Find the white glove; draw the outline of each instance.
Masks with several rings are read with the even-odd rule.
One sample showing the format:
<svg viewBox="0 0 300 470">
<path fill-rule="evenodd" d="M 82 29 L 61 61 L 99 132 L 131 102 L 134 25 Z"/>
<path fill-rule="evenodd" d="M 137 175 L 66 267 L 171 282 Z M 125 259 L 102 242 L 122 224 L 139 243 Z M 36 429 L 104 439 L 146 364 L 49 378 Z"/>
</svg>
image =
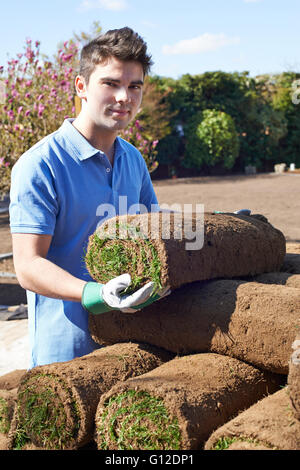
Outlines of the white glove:
<svg viewBox="0 0 300 470">
<path fill-rule="evenodd" d="M 143 304 L 148 301 L 149 304 L 165 296 L 170 294 L 171 290 L 167 287 L 157 292 L 154 292 L 154 282 L 149 282 L 134 293 L 126 295 L 120 295 L 131 283 L 131 276 L 126 273 L 114 278 L 103 285 L 102 294 L 103 299 L 106 304 L 113 309 L 117 309 L 127 313 L 132 313 L 137 311 L 144 306 Z"/>
</svg>

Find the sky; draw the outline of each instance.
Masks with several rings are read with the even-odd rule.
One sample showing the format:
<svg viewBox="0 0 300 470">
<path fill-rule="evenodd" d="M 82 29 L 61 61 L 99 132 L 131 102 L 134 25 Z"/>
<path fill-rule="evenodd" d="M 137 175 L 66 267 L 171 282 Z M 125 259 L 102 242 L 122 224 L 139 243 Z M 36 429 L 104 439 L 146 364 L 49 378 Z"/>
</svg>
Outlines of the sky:
<svg viewBox="0 0 300 470">
<path fill-rule="evenodd" d="M 23 52 L 26 38 L 41 42 L 40 50 L 50 57 L 56 52 L 58 43 L 70 39 L 74 33 L 90 32 L 94 21 L 99 21 L 103 31 L 129 26 L 141 35 L 147 43 L 154 62 L 152 74 L 168 77 L 177 78 L 187 73 L 193 75 L 211 71 L 239 72 L 248 71 L 251 76 L 267 73 L 271 74 L 291 70 L 300 72 L 300 29 L 299 25 L 300 11 L 300 0 L 101 0 L 0 0 L 0 65 L 5 66 L 9 58 L 16 58 L 17 53 Z"/>
</svg>

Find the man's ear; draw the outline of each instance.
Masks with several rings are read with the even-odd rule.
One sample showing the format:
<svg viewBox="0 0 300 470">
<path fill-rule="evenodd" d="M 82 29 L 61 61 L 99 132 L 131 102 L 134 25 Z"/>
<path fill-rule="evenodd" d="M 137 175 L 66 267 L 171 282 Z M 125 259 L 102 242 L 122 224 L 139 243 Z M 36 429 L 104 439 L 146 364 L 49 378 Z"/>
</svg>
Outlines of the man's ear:
<svg viewBox="0 0 300 470">
<path fill-rule="evenodd" d="M 78 75 L 75 79 L 75 87 L 77 94 L 77 96 L 81 99 L 86 99 L 86 84 L 84 79 L 82 76 Z"/>
</svg>

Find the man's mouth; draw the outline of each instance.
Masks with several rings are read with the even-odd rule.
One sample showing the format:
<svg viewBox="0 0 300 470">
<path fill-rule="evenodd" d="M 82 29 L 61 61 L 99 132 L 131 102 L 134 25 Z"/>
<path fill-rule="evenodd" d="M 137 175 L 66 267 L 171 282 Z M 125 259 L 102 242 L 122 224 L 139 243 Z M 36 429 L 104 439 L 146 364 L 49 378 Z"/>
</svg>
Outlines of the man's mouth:
<svg viewBox="0 0 300 470">
<path fill-rule="evenodd" d="M 119 115 L 125 115 L 129 113 L 129 110 L 127 109 L 111 109 L 111 112 Z"/>
</svg>

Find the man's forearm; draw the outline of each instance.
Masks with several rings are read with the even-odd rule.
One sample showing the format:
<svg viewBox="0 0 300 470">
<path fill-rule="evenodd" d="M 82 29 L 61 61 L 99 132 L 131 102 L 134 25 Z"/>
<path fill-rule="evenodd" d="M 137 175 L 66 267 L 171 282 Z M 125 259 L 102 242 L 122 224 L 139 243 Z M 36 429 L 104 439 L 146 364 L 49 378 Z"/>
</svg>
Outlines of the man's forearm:
<svg viewBox="0 0 300 470">
<path fill-rule="evenodd" d="M 47 297 L 80 302 L 84 285 L 87 282 L 77 278 L 45 258 L 36 255 L 26 266 L 20 267 L 16 270 L 18 279 L 23 288 Z"/>
</svg>

